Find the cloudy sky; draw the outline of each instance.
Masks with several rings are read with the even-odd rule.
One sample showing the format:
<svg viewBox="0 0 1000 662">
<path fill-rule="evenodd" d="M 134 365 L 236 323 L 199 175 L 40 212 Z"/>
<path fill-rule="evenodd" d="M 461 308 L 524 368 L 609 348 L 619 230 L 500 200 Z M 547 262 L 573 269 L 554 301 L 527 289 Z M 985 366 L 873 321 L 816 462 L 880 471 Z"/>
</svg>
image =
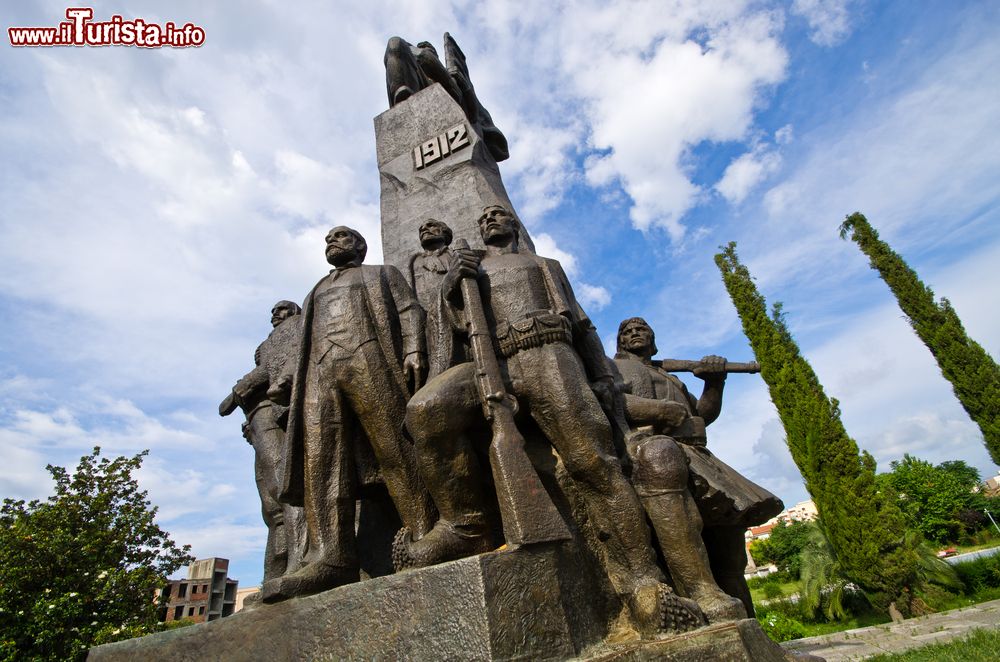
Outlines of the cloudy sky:
<svg viewBox="0 0 1000 662">
<path fill-rule="evenodd" d="M 253 480 L 252 451 L 240 436 L 239 419 L 218 417 L 217 404 L 252 363 L 254 347 L 269 333 L 269 308 L 281 298 L 300 300 L 326 269 L 321 238 L 334 223 L 355 226 L 374 241 L 368 261 L 379 262 L 379 187 L 371 119 L 386 108 L 382 55 L 389 36 L 436 42 L 449 30 L 464 49 L 479 96 L 510 141 L 512 157 L 500 167 L 511 197 L 541 252 L 561 260 L 610 351 L 619 320 L 639 314 L 653 323 L 662 357 L 697 358 L 710 352 L 745 361 L 752 357 L 711 257 L 732 239 L 768 301 L 783 301 L 792 331 L 829 394 L 840 399 L 847 431 L 885 467 L 906 452 L 934 461 L 962 459 L 993 476 L 981 438 L 865 257 L 836 233 L 843 216 L 860 209 L 938 294 L 950 298 L 969 331 L 994 357 L 1000 355 L 1000 319 L 995 272 L 1000 250 L 1000 7 L 990 2 L 836 0 L 593 2 L 260 2 L 233 4 L 193 2 L 95 2 L 95 16 L 196 23 L 207 32 L 204 46 L 190 49 L 0 47 L 0 450 L 0 497 L 39 498 L 51 490 L 45 464 L 72 464 L 95 443 L 117 455 L 152 449 L 140 476 L 167 530 L 201 556 L 227 556 L 242 586 L 259 582 L 265 536 Z M 756 375 L 730 377 L 723 417 L 710 428 L 709 444 L 718 455 L 791 503 L 807 498 L 765 387 Z M 4 3 L 2 26 L 54 26 L 64 17 L 65 3 Z"/>
</svg>

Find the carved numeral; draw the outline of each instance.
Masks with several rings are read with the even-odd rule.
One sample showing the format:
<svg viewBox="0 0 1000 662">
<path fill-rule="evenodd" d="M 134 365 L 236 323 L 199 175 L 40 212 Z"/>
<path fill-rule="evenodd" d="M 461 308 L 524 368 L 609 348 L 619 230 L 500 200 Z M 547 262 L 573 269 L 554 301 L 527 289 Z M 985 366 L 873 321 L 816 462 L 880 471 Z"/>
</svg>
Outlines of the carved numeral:
<svg viewBox="0 0 1000 662">
<path fill-rule="evenodd" d="M 437 138 L 434 138 L 422 144 L 421 149 L 422 155 L 426 164 L 430 164 L 437 160 L 442 156 Z"/>
<path fill-rule="evenodd" d="M 471 144 L 470 138 L 466 124 L 462 123 L 451 128 L 436 137 L 422 143 L 413 149 L 414 168 L 419 170 L 430 165 Z"/>
<path fill-rule="evenodd" d="M 469 139 L 466 126 L 464 123 L 448 130 L 445 134 L 451 151 L 455 151 L 469 144 Z"/>
</svg>

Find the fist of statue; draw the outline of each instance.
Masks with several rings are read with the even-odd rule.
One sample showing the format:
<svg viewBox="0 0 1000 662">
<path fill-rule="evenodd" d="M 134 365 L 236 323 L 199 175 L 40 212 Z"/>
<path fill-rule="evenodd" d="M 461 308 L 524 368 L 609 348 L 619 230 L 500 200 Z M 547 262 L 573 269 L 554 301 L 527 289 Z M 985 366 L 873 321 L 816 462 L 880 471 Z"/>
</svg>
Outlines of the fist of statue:
<svg viewBox="0 0 1000 662">
<path fill-rule="evenodd" d="M 475 278 L 478 274 L 478 269 L 480 258 L 473 250 L 466 248 L 451 248 L 452 255 L 448 271 L 443 281 L 443 286 L 445 293 L 449 295 L 453 293 L 463 278 Z"/>
<path fill-rule="evenodd" d="M 615 397 L 618 395 L 615 383 L 610 379 L 603 379 L 598 381 L 591 383 L 591 387 L 603 409 L 607 412 L 613 411 L 615 407 Z"/>
<path fill-rule="evenodd" d="M 413 393 L 423 385 L 427 369 L 427 364 L 423 354 L 419 352 L 414 352 L 406 356 L 403 362 L 404 374 L 407 380 L 412 385 Z"/>
<path fill-rule="evenodd" d="M 687 418 L 689 414 L 687 408 L 680 403 L 671 401 L 664 400 L 659 402 L 658 421 L 663 432 L 668 434 L 683 423 Z"/>
<path fill-rule="evenodd" d="M 292 375 L 284 375 L 268 387 L 267 394 L 267 398 L 277 404 L 285 406 L 289 405 L 292 385 Z"/>
<path fill-rule="evenodd" d="M 695 376 L 701 379 L 714 381 L 725 380 L 726 376 L 726 359 L 722 357 L 714 355 L 709 355 L 702 358 L 697 365 L 692 371 Z"/>
</svg>

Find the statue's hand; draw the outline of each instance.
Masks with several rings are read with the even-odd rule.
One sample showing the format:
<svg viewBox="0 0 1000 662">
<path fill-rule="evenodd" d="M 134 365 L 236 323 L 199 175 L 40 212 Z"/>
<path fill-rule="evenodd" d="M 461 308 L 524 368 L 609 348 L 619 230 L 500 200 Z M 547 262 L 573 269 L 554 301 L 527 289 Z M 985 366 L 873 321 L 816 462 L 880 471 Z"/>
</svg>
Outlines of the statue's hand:
<svg viewBox="0 0 1000 662">
<path fill-rule="evenodd" d="M 249 386 L 244 379 L 242 379 L 236 383 L 232 390 L 234 401 L 242 406 L 247 401 L 251 394 L 252 389 Z"/>
<path fill-rule="evenodd" d="M 451 248 L 452 255 L 448 270 L 442 282 L 442 287 L 446 297 L 451 297 L 457 289 L 462 279 L 477 277 L 480 258 L 472 249 Z"/>
<path fill-rule="evenodd" d="M 423 385 L 426 378 L 427 368 L 427 363 L 423 352 L 414 352 L 407 355 L 404 359 L 403 363 L 404 375 L 407 381 L 411 386 L 411 392 L 415 393 Z"/>
<path fill-rule="evenodd" d="M 612 378 L 608 377 L 591 383 L 591 388 L 597 397 L 602 408 L 606 412 L 612 413 L 615 409 L 615 400 L 617 393 L 616 386 Z"/>
<path fill-rule="evenodd" d="M 288 406 L 291 393 L 293 376 L 287 373 L 283 375 L 269 387 L 266 394 L 268 399 L 277 404 L 284 406 Z"/>
<path fill-rule="evenodd" d="M 722 357 L 714 355 L 709 355 L 702 358 L 697 366 L 691 371 L 695 376 L 706 381 L 724 381 L 727 375 L 726 370 L 726 359 Z"/>
<path fill-rule="evenodd" d="M 658 401 L 657 410 L 657 418 L 658 426 L 663 433 L 668 434 L 672 431 L 677 428 L 686 420 L 689 415 L 687 408 L 682 404 L 677 402 L 664 400 Z"/>
</svg>

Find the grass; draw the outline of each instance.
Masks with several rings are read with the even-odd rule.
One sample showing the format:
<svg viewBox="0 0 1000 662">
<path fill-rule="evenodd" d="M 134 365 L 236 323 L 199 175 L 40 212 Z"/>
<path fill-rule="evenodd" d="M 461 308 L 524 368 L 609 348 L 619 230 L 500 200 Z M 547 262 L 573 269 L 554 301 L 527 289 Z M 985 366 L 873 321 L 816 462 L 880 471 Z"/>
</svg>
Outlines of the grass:
<svg viewBox="0 0 1000 662">
<path fill-rule="evenodd" d="M 984 602 L 1000 599 L 1000 588 L 994 587 L 983 588 L 971 594 L 963 595 L 949 595 L 946 600 L 935 601 L 932 606 L 937 611 L 946 611 L 966 607 Z"/>
<path fill-rule="evenodd" d="M 869 662 L 971 662 L 991 660 L 997 659 L 997 652 L 1000 648 L 1000 630 L 976 629 L 964 637 L 946 643 L 932 644 L 901 653 L 879 655 L 868 658 Z"/>
<path fill-rule="evenodd" d="M 766 593 L 762 585 L 750 589 L 752 599 L 755 604 L 760 604 L 770 599 L 781 597 L 787 597 L 799 592 L 801 584 L 797 581 L 789 581 L 778 583 L 771 582 L 770 586 L 777 586 L 781 591 L 781 596 L 775 596 L 769 597 Z"/>
<path fill-rule="evenodd" d="M 842 631 L 882 624 L 891 622 L 891 618 L 887 615 L 880 614 L 873 612 L 866 612 L 852 617 L 845 621 L 823 622 L 811 623 L 813 622 L 803 622 L 802 624 L 806 632 L 805 637 L 810 637 L 824 635 Z"/>
</svg>

